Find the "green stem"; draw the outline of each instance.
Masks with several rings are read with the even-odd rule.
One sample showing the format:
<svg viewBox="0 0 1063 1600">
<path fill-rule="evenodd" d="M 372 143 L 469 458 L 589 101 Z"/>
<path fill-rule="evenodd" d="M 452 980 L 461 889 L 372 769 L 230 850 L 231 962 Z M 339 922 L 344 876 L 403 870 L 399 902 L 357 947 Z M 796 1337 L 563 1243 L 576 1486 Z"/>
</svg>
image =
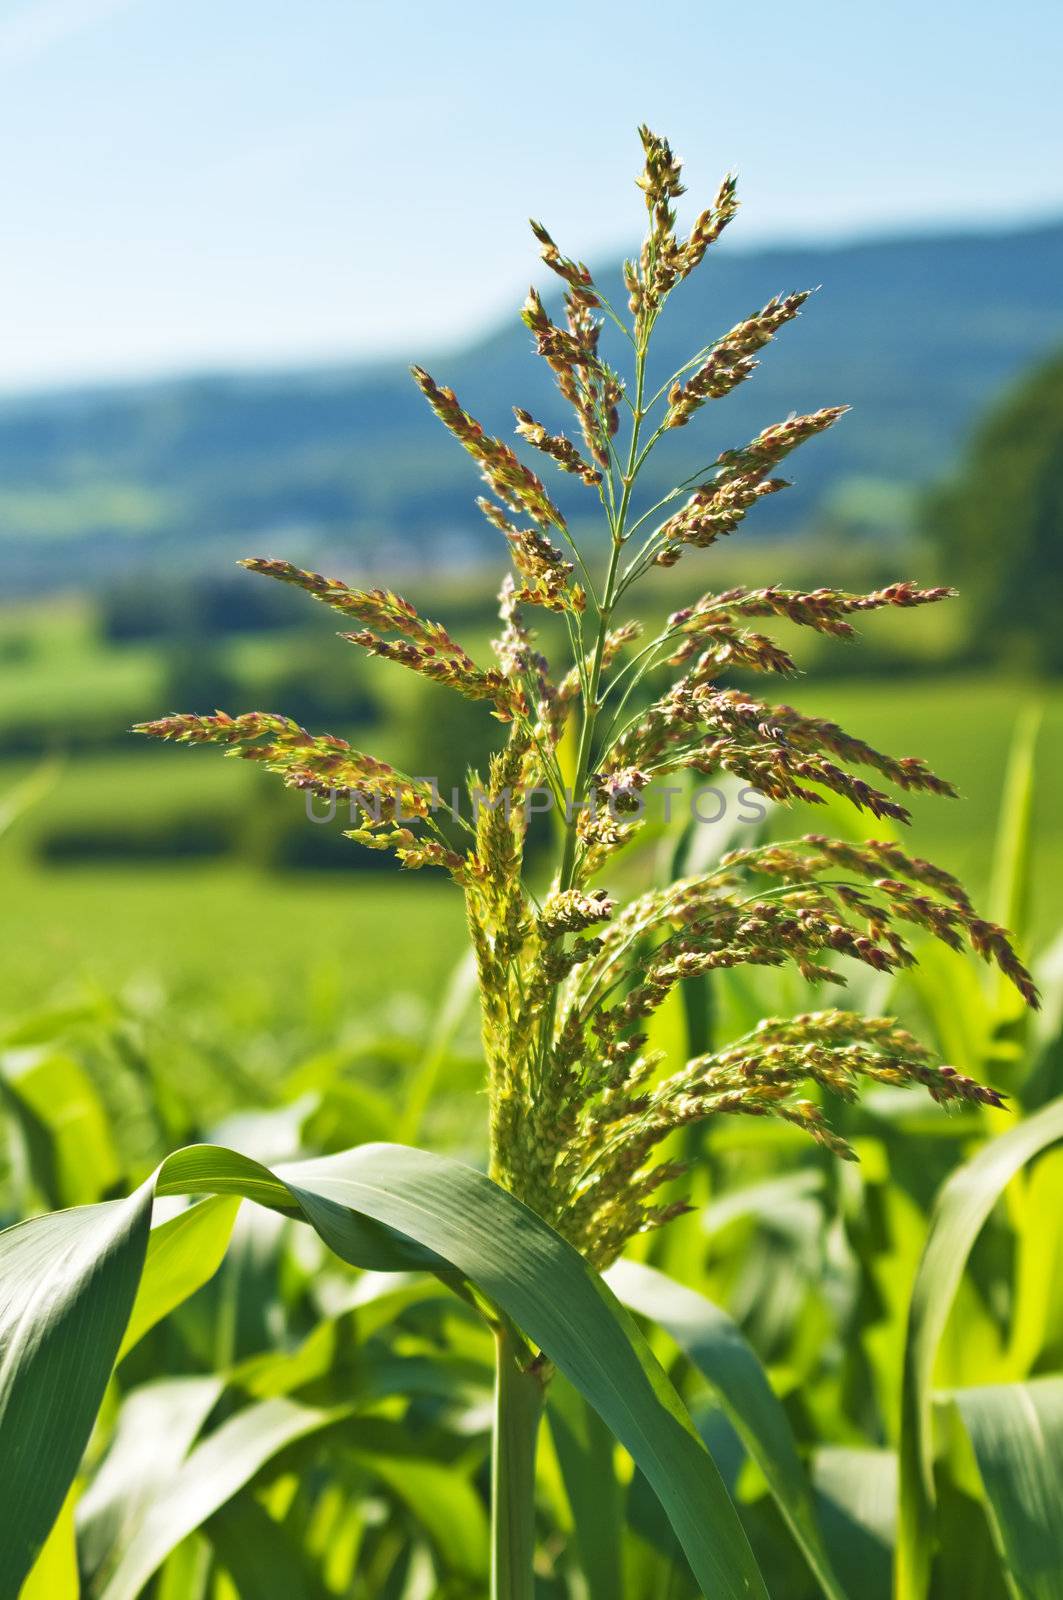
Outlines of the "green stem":
<svg viewBox="0 0 1063 1600">
<path fill-rule="evenodd" d="M 645 341 L 636 354 L 636 387 L 633 421 L 627 468 L 623 476 L 623 490 L 612 528 L 612 544 L 602 599 L 599 609 L 599 625 L 583 709 L 583 716 L 572 795 L 572 815 L 567 824 L 558 884 L 562 891 L 571 887 L 575 869 L 576 833 L 576 809 L 583 800 L 593 747 L 596 722 L 600 710 L 599 697 L 605 645 L 612 613 L 616 601 L 617 576 L 632 491 L 639 464 L 639 438 L 645 414 L 643 407 L 646 352 Z"/>
<path fill-rule="evenodd" d="M 534 1600 L 535 1500 L 535 1464 L 538 1434 L 545 1398 L 543 1378 L 530 1364 L 530 1355 L 522 1340 L 504 1323 L 495 1329 L 496 1355 L 496 1377 L 492 1456 L 492 1485 L 491 1600 Z"/>
<path fill-rule="evenodd" d="M 605 647 L 611 616 L 617 600 L 617 580 L 633 486 L 638 472 L 640 431 L 645 415 L 643 407 L 648 330 L 637 351 L 635 369 L 636 384 L 631 439 L 621 498 L 615 514 L 610 516 L 612 542 L 602 599 L 599 605 L 598 633 L 583 698 L 583 713 L 569 813 L 566 820 L 558 881 L 559 891 L 571 889 L 576 871 L 577 826 L 578 810 L 585 796 L 598 716 L 601 709 L 600 693 Z M 539 1038 L 537 1071 L 540 1079 L 552 1040 L 558 999 L 558 987 L 555 983 L 544 1008 Z"/>
</svg>

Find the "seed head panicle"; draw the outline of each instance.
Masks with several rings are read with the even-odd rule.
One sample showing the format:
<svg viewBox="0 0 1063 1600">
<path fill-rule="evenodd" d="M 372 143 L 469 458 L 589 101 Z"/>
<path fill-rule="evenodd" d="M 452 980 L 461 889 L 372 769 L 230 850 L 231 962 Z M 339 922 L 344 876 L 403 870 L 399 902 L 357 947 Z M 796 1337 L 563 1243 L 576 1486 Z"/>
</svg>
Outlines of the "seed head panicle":
<svg viewBox="0 0 1063 1600">
<path fill-rule="evenodd" d="M 383 808 L 392 815 L 405 814 L 408 821 L 429 816 L 435 796 L 429 782 L 410 778 L 387 763 L 358 750 L 333 734 L 313 734 L 287 717 L 257 711 L 234 717 L 220 711 L 212 715 L 178 714 L 135 726 L 133 731 L 153 737 L 187 743 L 218 743 L 228 746 L 227 754 L 256 763 L 282 776 L 286 786 L 326 796 L 341 796 L 354 802 L 380 822 Z"/>
<path fill-rule="evenodd" d="M 414 379 L 434 412 L 479 464 L 484 478 L 511 510 L 525 513 L 542 526 L 565 527 L 565 520 L 548 495 L 541 480 L 521 462 L 511 448 L 501 440 L 487 434 L 483 427 L 463 409 L 452 389 L 438 385 L 422 367 L 411 368 Z"/>
<path fill-rule="evenodd" d="M 683 427 L 706 400 L 723 397 L 752 374 L 757 364 L 753 356 L 773 339 L 778 329 L 797 316 L 812 291 L 803 291 L 782 297 L 776 296 L 761 310 L 737 325 L 714 345 L 706 359 L 684 383 L 676 382 L 669 391 L 669 405 L 662 426 L 668 428 Z"/>
<path fill-rule="evenodd" d="M 844 405 L 824 408 L 813 413 L 793 416 L 782 422 L 769 426 L 747 445 L 738 449 L 723 451 L 717 460 L 718 479 L 729 480 L 754 478 L 761 479 L 798 446 L 834 425 L 850 408 Z"/>
<path fill-rule="evenodd" d="M 432 681 L 455 689 L 468 699 L 490 701 L 499 720 L 510 721 L 514 707 L 511 688 L 496 669 L 481 670 L 471 663 L 448 654 L 436 653 L 433 647 L 414 643 L 404 639 L 396 640 L 383 638 L 367 629 L 340 633 L 342 640 L 359 645 L 369 654 L 398 663 Z"/>
<path fill-rule="evenodd" d="M 644 169 L 635 182 L 643 192 L 651 223 L 638 260 L 624 263 L 624 278 L 629 297 L 628 306 L 634 316 L 636 343 L 645 339 L 669 292 L 701 263 L 707 251 L 738 212 L 735 176 L 725 177 L 713 203 L 698 215 L 688 238 L 681 242 L 676 235 L 676 213 L 672 203 L 686 191 L 681 179 L 681 164 L 667 141 L 644 126 L 639 129 L 645 157 Z"/>
<path fill-rule="evenodd" d="M 237 563 L 249 570 L 299 587 L 347 617 L 351 617 L 381 632 L 396 632 L 407 637 L 427 650 L 451 657 L 463 666 L 473 669 L 474 663 L 466 651 L 452 639 L 443 625 L 421 617 L 411 603 L 393 592 L 378 588 L 368 591 L 350 589 L 343 581 L 301 569 L 286 560 L 275 558 L 253 557 Z"/>
<path fill-rule="evenodd" d="M 680 511 L 668 518 L 659 530 L 661 546 L 655 557 L 656 564 L 669 567 L 678 561 L 685 547 L 704 549 L 734 532 L 759 499 L 788 487 L 788 481 L 780 478 L 755 478 L 751 476 L 703 484 L 695 490 Z"/>
<path fill-rule="evenodd" d="M 561 254 L 549 233 L 543 224 L 533 219 L 528 223 L 541 247 L 541 255 L 544 262 L 568 285 L 574 300 L 590 309 L 597 309 L 601 303 L 590 272 L 584 263 L 572 261 Z"/>
<path fill-rule="evenodd" d="M 562 435 L 552 435 L 523 408 L 514 408 L 518 434 L 542 452 L 552 458 L 562 471 L 579 476 L 588 487 L 597 486 L 602 480 L 602 472 L 585 461 L 576 448 Z"/>
<path fill-rule="evenodd" d="M 278 742 L 285 741 L 298 745 L 308 743 L 313 737 L 296 722 L 282 715 L 258 712 L 244 713 L 235 717 L 219 710 L 212 714 L 175 713 L 168 716 L 134 725 L 133 732 L 165 741 L 193 744 L 208 743 L 236 745 L 268 736 Z"/>
<path fill-rule="evenodd" d="M 669 619 L 669 625 L 695 638 L 707 627 L 713 628 L 722 620 L 775 616 L 835 637 L 852 637 L 855 631 L 847 617 L 889 607 L 907 608 L 936 603 L 955 596 L 955 591 L 947 587 L 921 588 L 911 582 L 899 582 L 866 594 L 855 594 L 835 589 L 821 588 L 811 591 L 786 590 L 776 586 L 761 589 L 735 588 L 702 596 L 693 606 Z"/>
<path fill-rule="evenodd" d="M 737 178 L 730 173 L 723 180 L 712 205 L 698 215 L 693 226 L 683 254 L 685 275 L 700 265 L 706 252 L 735 217 L 740 205 L 737 195 Z"/>
<path fill-rule="evenodd" d="M 502 584 L 494 667 L 480 667 L 446 629 L 387 588 L 358 589 L 276 558 L 252 558 L 245 566 L 304 590 L 357 625 L 342 637 L 475 699 L 507 725 L 506 743 L 470 781 L 471 816 L 439 821 L 436 786 L 279 714 L 168 715 L 136 731 L 181 743 L 211 743 L 277 773 L 289 787 L 349 798 L 358 824 L 348 835 L 366 848 L 391 851 L 404 868 L 440 867 L 462 888 L 478 979 L 490 1115 L 490 1173 L 602 1267 L 637 1233 L 665 1225 L 686 1209 L 672 1134 L 717 1116 L 775 1117 L 845 1160 L 854 1154 L 827 1118 L 828 1099 L 852 1100 L 865 1084 L 920 1087 L 943 1107 L 1001 1107 L 1003 1095 L 940 1060 L 892 1019 L 830 1008 L 772 1019 L 684 1063 L 650 1047 L 651 1018 L 690 980 L 740 967 L 792 968 L 811 984 L 844 984 L 853 971 L 895 975 L 914 965 L 928 940 L 991 962 L 1034 1007 L 1038 991 L 1005 930 L 981 916 L 956 877 L 891 840 L 844 841 L 819 833 L 743 846 L 702 871 L 619 902 L 597 883 L 602 869 L 639 840 L 646 792 L 671 773 L 732 774 L 770 801 L 820 803 L 833 794 L 876 817 L 910 820 L 899 795 L 956 793 L 921 757 L 892 757 L 828 719 L 760 699 L 728 679 L 733 669 L 787 675 L 797 670 L 791 651 L 750 625 L 765 617 L 847 639 L 861 613 L 935 604 L 953 591 L 898 581 L 862 594 L 834 588 L 730 587 L 684 604 L 648 642 L 618 607 L 639 578 L 733 533 L 760 499 L 787 487 L 777 468 L 797 447 L 835 425 L 846 408 L 826 407 L 774 424 L 641 512 L 639 474 L 659 440 L 746 380 L 780 329 L 801 312 L 809 293 L 780 294 L 696 354 L 647 399 L 647 348 L 666 297 L 703 259 L 739 208 L 733 176 L 683 236 L 676 227 L 683 172 L 668 141 L 643 126 L 641 187 L 649 221 L 638 258 L 625 263 L 631 396 L 605 356 L 604 325 L 622 320 L 583 262 L 562 253 L 542 223 L 531 223 L 544 262 L 562 285 L 560 312 L 532 288 L 520 314 L 577 420 L 582 445 L 516 407 L 517 437 L 594 491 L 605 515 L 608 562 L 601 587 L 542 479 L 419 366 L 413 375 L 431 407 L 474 459 L 493 494 L 477 505 L 509 546 L 515 571 Z M 559 809 L 562 842 L 552 879 L 533 892 L 525 864 L 533 799 L 545 792 Z M 528 603 L 560 615 L 571 652 L 554 681 L 526 618 Z M 622 408 L 630 413 L 630 432 L 620 441 Z"/>
<path fill-rule="evenodd" d="M 548 663 L 544 655 L 535 648 L 533 634 L 525 622 L 516 585 L 511 574 L 506 573 L 499 595 L 499 616 L 503 626 L 500 637 L 491 642 L 504 677 L 519 687 L 522 703 L 521 709 L 529 716 L 534 712 L 540 721 L 547 716 L 557 696 L 557 690 L 550 680 Z"/>
<path fill-rule="evenodd" d="M 521 318 L 534 336 L 537 351 L 550 366 L 562 394 L 574 411 L 589 454 L 598 467 L 607 470 L 611 466 L 610 441 L 619 427 L 619 407 L 623 394 L 623 385 L 618 376 L 600 357 L 598 349 L 602 323 L 593 314 L 585 300 L 572 293 L 566 296 L 566 326 L 563 330 L 552 321 L 537 291 L 532 287 L 522 309 Z"/>
</svg>

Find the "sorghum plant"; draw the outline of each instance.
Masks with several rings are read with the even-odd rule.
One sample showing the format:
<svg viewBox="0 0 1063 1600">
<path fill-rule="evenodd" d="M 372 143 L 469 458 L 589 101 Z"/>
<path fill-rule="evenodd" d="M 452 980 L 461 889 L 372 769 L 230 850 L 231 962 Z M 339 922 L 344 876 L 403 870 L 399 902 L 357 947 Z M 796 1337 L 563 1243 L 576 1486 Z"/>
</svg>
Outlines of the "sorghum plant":
<svg viewBox="0 0 1063 1600">
<path fill-rule="evenodd" d="M 639 503 L 640 473 L 667 432 L 708 422 L 699 414 L 753 376 L 760 352 L 801 312 L 807 293 L 780 295 L 704 347 L 652 394 L 646 364 L 657 318 L 737 213 L 735 182 L 728 177 L 685 237 L 676 228 L 682 169 L 667 141 L 643 127 L 641 188 L 649 222 L 639 256 L 625 264 L 626 309 L 612 306 L 583 263 L 564 255 L 541 223 L 531 224 L 545 263 L 563 283 L 560 314 L 533 289 L 521 315 L 575 417 L 576 437 L 555 434 L 517 407 L 516 436 L 579 484 L 604 525 L 604 545 L 580 548 L 542 475 L 467 412 L 456 394 L 418 367 L 412 373 L 430 407 L 475 461 L 490 492 L 476 504 L 509 548 L 514 570 L 503 582 L 494 663 L 479 664 L 446 630 L 392 591 L 357 589 L 275 558 L 251 558 L 244 566 L 303 589 L 348 620 L 344 640 L 479 701 L 508 731 L 486 774 L 470 778 L 470 813 L 444 828 L 432 784 L 278 714 L 173 714 L 138 729 L 158 739 L 215 743 L 280 775 L 288 786 L 352 801 L 360 818 L 351 836 L 366 847 L 393 851 L 404 867 L 444 870 L 463 893 L 478 972 L 490 1120 L 490 1175 L 601 1269 L 637 1234 L 666 1224 L 686 1203 L 658 1197 L 683 1171 L 667 1147 L 673 1131 L 721 1115 L 783 1118 L 843 1158 L 852 1154 L 823 1111 L 830 1095 L 852 1100 L 863 1082 L 924 1086 L 935 1100 L 1001 1104 L 998 1093 L 942 1063 L 895 1021 L 834 1008 L 764 1022 L 724 1048 L 677 1066 L 647 1047 L 647 1021 L 679 984 L 725 967 L 793 963 L 811 983 L 843 984 L 838 957 L 887 973 L 913 962 L 906 927 L 993 961 L 1033 1006 L 1037 995 L 1004 930 L 980 917 L 956 878 L 886 839 L 857 845 L 818 835 L 735 850 L 711 870 L 618 904 L 608 881 L 617 856 L 639 832 L 645 790 L 671 773 L 732 774 L 774 801 L 817 803 L 829 792 L 878 818 L 909 820 L 897 792 L 955 793 L 921 758 L 886 755 L 835 724 L 727 683 L 731 672 L 788 677 L 795 669 L 789 650 L 753 625 L 771 617 L 841 638 L 866 611 L 940 603 L 952 592 L 901 581 L 870 593 L 737 587 L 693 596 L 699 554 L 735 531 L 760 498 L 785 489 L 784 458 L 843 418 L 842 405 L 791 417 L 728 449 L 653 506 Z M 526 1505 L 538 1410 L 535 1399 L 550 1365 L 500 1318 L 495 1592 L 529 1594 Z M 648 640 L 630 606 L 648 573 L 687 562 L 693 597 Z M 554 870 L 538 893 L 525 868 L 529 794 L 546 789 L 562 815 Z M 562 619 L 572 654 L 557 673 L 539 651 L 531 619 L 538 608 Z M 616 371 L 599 338 L 608 321 L 626 342 L 628 372 Z M 667 666 L 675 680 L 651 695 Z"/>
</svg>

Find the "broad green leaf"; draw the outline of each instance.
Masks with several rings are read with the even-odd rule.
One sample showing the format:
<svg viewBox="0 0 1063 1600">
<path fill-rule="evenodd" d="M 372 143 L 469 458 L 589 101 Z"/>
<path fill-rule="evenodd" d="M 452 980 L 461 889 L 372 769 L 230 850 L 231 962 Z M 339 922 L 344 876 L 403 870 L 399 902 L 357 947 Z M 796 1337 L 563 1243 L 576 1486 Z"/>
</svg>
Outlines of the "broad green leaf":
<svg viewBox="0 0 1063 1600">
<path fill-rule="evenodd" d="M 477 973 L 474 953 L 470 950 L 459 960 L 450 977 L 423 1060 L 406 1085 L 404 1110 L 398 1125 L 398 1134 L 402 1142 L 413 1142 L 420 1134 L 422 1121 L 432 1098 L 441 1066 L 476 993 Z"/>
<path fill-rule="evenodd" d="M 359 1451 L 356 1438 L 352 1458 L 408 1506 L 439 1552 L 449 1570 L 483 1580 L 487 1578 L 488 1524 L 482 1501 L 460 1469 L 413 1455 L 393 1455 Z"/>
<path fill-rule="evenodd" d="M 924 1600 L 928 1590 L 932 1546 L 934 1498 L 931 1388 L 934 1366 L 944 1329 L 975 1238 L 1002 1193 L 1024 1164 L 1063 1137 L 1063 1102 L 1061 1098 L 993 1141 L 950 1177 L 936 1201 L 910 1302 L 904 1365 L 900 1449 L 900 1494 L 896 1584 L 897 1600 Z"/>
<path fill-rule="evenodd" d="M 304 1552 L 289 1534 L 249 1492 L 237 1496 L 209 1519 L 205 1530 L 217 1557 L 233 1581 L 238 1594 L 260 1600 L 326 1600 L 328 1592 Z"/>
<path fill-rule="evenodd" d="M 213 1572 L 213 1554 L 211 1546 L 205 1535 L 197 1532 L 184 1541 L 166 1561 L 154 1585 L 155 1592 L 151 1600 L 232 1600 L 231 1591 L 224 1595 L 216 1579 L 223 1575 Z"/>
<path fill-rule="evenodd" d="M 893 1548 L 896 1536 L 897 1458 L 892 1451 L 827 1446 L 813 1453 L 812 1476 L 823 1531 L 834 1565 L 847 1589 L 862 1600 L 889 1600 L 892 1583 Z"/>
<path fill-rule="evenodd" d="M 818 1231 L 823 1227 L 823 1209 L 817 1199 L 824 1187 L 824 1172 L 813 1167 L 729 1190 L 713 1198 L 702 1219 L 704 1230 L 715 1237 L 734 1221 L 749 1218 L 768 1223 L 784 1234 L 803 1233 L 810 1222 Z"/>
<path fill-rule="evenodd" d="M 349 1594 L 366 1524 L 364 1503 L 355 1496 L 342 1476 L 337 1476 L 325 1485 L 316 1500 L 303 1543 L 310 1558 L 318 1563 L 329 1594 Z"/>
<path fill-rule="evenodd" d="M 114 1003 L 107 997 L 102 995 L 96 998 L 65 1005 L 57 1005 L 19 1016 L 18 1020 L 0 1027 L 0 1045 L 5 1049 L 21 1049 L 51 1043 L 70 1029 L 84 1023 L 104 1023 L 112 1021 L 116 1014 Z"/>
<path fill-rule="evenodd" d="M 589 1600 L 620 1600 L 623 1592 L 621 1569 L 621 1544 L 623 1529 L 623 1493 L 616 1473 L 614 1440 L 595 1411 L 564 1378 L 557 1375 L 549 1387 L 547 1412 L 550 1427 L 572 1515 L 576 1545 Z"/>
<path fill-rule="evenodd" d="M 584 1260 L 523 1205 L 474 1170 L 423 1152 L 396 1146 L 377 1146 L 281 1170 L 287 1185 L 323 1232 L 322 1201 L 361 1212 L 422 1243 L 467 1276 L 529 1336 L 595 1407 L 646 1474 L 666 1509 L 698 1580 L 710 1595 L 750 1595 L 764 1592 L 744 1534 L 717 1473 L 675 1393 L 640 1334 Z M 330 1230 L 325 1236 L 335 1249 L 343 1242 Z"/>
<path fill-rule="evenodd" d="M 1019 1220 L 1014 1240 L 1017 1254 L 1008 1367 L 1005 1378 L 1024 1378 L 1038 1362 L 1042 1369 L 1060 1366 L 1063 1355 L 1063 1149 L 1047 1153 L 1034 1168 L 1012 1213 Z"/>
<path fill-rule="evenodd" d="M 1009 1587 L 1018 1600 L 1063 1600 L 1063 1377 L 1051 1376 L 1008 1385 L 996 1385 L 955 1391 L 952 1396 L 969 1434 L 983 1484 L 994 1543 L 1000 1555 Z"/>
<path fill-rule="evenodd" d="M 77 1506 L 77 1520 L 81 1561 L 89 1580 L 88 1595 L 98 1595 L 120 1553 L 128 1544 L 145 1513 L 170 1484 L 223 1391 L 225 1381 L 216 1375 L 158 1379 L 132 1391 L 121 1406 L 108 1451 Z"/>
<path fill-rule="evenodd" d="M 988 914 L 995 921 L 1008 928 L 1019 938 L 1025 934 L 1028 925 L 1034 789 L 1037 744 L 1043 713 L 1039 706 L 1026 706 L 1016 721 L 1007 767 L 996 836 Z"/>
<path fill-rule="evenodd" d="M 124 1547 L 120 1547 L 95 1593 L 102 1600 L 134 1600 L 171 1551 L 250 1481 L 273 1458 L 292 1443 L 347 1418 L 350 1408 L 326 1411 L 299 1405 L 282 1397 L 254 1403 L 221 1425 L 194 1447 L 177 1470 L 144 1509 Z"/>
<path fill-rule="evenodd" d="M 211 1278 L 221 1265 L 240 1203 L 237 1198 L 215 1197 L 192 1205 L 171 1219 L 151 1228 L 144 1267 L 133 1308 L 118 1354 L 118 1361 L 158 1322 Z"/>
<path fill-rule="evenodd" d="M 1054 1097 L 1063 1076 L 1063 932 L 1060 932 L 1035 963 L 1034 974 L 1043 999 L 1041 1009 L 1033 1017 L 1030 1024 L 1029 1048 L 1033 1064 L 1031 1072 L 1023 1084 L 1023 1100 L 1027 1110 L 1032 1111 Z"/>
<path fill-rule="evenodd" d="M 641 1263 L 623 1260 L 607 1271 L 606 1280 L 626 1306 L 663 1327 L 712 1386 L 725 1412 L 751 1456 L 761 1470 L 780 1509 L 811 1568 L 830 1600 L 845 1600 L 845 1593 L 831 1565 L 817 1522 L 813 1497 L 787 1417 L 757 1356 L 732 1318 L 704 1297 Z"/>
<path fill-rule="evenodd" d="M 302 1119 L 297 1149 L 311 1148 L 322 1153 L 331 1153 L 349 1148 L 352 1144 L 385 1139 L 392 1131 L 394 1119 L 391 1108 L 384 1097 L 360 1082 L 339 1079 L 328 1086 L 321 1094 L 312 1110 Z"/>
<path fill-rule="evenodd" d="M 74 1484 L 68 1493 L 58 1516 L 20 1592 L 19 1600 L 79 1600 L 80 1594 L 77 1547 L 74 1515 L 78 1494 L 78 1485 Z"/>
<path fill-rule="evenodd" d="M 0 1600 L 12 1600 L 33 1564 L 61 1508 L 82 1456 L 134 1303 L 148 1241 L 151 1213 L 151 1185 L 145 1185 L 128 1199 L 35 1218 L 0 1233 L 0 1460 L 3 1464 L 3 1494 L 0 1498 Z"/>
<path fill-rule="evenodd" d="M 7 1057 L 4 1072 L 5 1099 L 15 1115 L 23 1137 L 34 1186 L 50 1207 L 93 1203 L 115 1187 L 122 1175 L 106 1112 L 93 1081 L 80 1062 L 68 1055 L 28 1052 L 28 1059 L 16 1053 Z"/>
<path fill-rule="evenodd" d="M 918 963 L 899 974 L 897 988 L 913 990 L 929 1020 L 942 1055 L 952 1064 L 973 1075 L 981 1075 L 990 1049 L 992 1017 L 980 976 L 971 961 L 961 953 L 933 941 L 920 945 Z"/>
<path fill-rule="evenodd" d="M 715 1600 L 763 1600 L 766 1592 L 737 1515 L 716 1470 L 675 1391 L 638 1330 L 584 1259 L 520 1202 L 471 1168 L 406 1146 L 374 1145 L 319 1160 L 270 1170 L 230 1151 L 194 1146 L 166 1159 L 153 1180 L 156 1193 L 223 1193 L 244 1196 L 293 1216 L 301 1213 L 337 1253 L 356 1266 L 399 1271 L 418 1265 L 466 1278 L 507 1314 L 589 1400 L 644 1472 L 666 1510 L 700 1585 Z M 0 1394 L 0 1444 L 16 1449 L 23 1516 L 16 1525 L 0 1526 L 0 1569 L 21 1580 L 58 1509 L 76 1466 L 129 1316 L 146 1245 L 151 1184 L 129 1202 L 36 1220 L 0 1236 L 0 1263 L 12 1285 L 0 1324 L 6 1347 Z M 43 1394 L 48 1344 L 56 1325 L 79 1328 L 76 1427 L 69 1426 L 68 1358 L 59 1378 L 65 1401 L 29 1421 Z M 101 1258 L 118 1262 L 101 1289 Z"/>
</svg>

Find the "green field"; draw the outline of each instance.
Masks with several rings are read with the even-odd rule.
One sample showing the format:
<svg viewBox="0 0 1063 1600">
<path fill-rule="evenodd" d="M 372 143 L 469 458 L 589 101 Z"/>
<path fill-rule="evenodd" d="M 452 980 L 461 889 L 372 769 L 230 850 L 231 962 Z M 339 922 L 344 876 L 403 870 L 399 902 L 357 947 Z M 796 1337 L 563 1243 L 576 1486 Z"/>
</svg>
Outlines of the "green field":
<svg viewBox="0 0 1063 1600">
<path fill-rule="evenodd" d="M 36 854 L 41 833 L 64 820 L 105 818 L 120 829 L 150 815 L 191 808 L 242 816 L 249 838 L 255 824 L 263 793 L 261 775 L 210 751 L 138 750 L 65 758 L 56 770 L 47 793 L 0 845 L 0 889 L 9 934 L 3 973 L 5 1011 L 92 984 L 108 987 L 161 978 L 169 989 L 239 991 L 296 1005 L 310 985 L 333 985 L 353 1008 L 378 1005 L 384 993 L 436 994 L 460 947 L 461 907 L 457 890 L 430 873 L 406 877 L 375 871 L 352 843 L 350 870 L 270 872 L 242 860 L 130 864 L 45 865 Z M 961 873 L 983 898 L 988 888 L 994 835 L 1009 746 L 1017 715 L 1027 704 L 1043 704 L 1035 815 L 1038 866 L 1031 921 L 1043 944 L 1059 926 L 1059 888 L 1063 880 L 1063 693 L 980 677 L 944 676 L 933 679 L 799 685 L 792 698 L 897 753 L 935 753 L 935 765 L 961 789 L 960 801 L 916 800 L 912 838 L 915 848 Z M 0 764 L 0 792 L 26 775 L 34 763 L 24 760 Z"/>
</svg>

